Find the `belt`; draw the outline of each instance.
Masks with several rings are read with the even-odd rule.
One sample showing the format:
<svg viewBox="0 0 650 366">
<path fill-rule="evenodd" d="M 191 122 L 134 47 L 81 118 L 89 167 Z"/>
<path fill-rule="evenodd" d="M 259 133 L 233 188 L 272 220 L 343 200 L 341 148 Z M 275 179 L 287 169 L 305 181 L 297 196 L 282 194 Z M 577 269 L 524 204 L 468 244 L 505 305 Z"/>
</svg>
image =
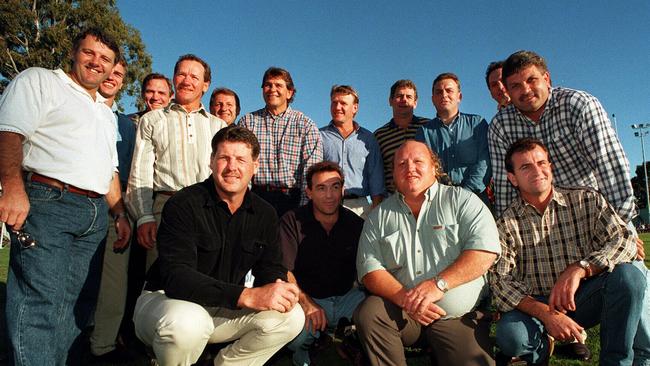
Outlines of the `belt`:
<svg viewBox="0 0 650 366">
<path fill-rule="evenodd" d="M 93 191 L 82 189 L 72 185 L 64 183 L 56 179 L 50 178 L 39 174 L 34 172 L 24 172 L 26 180 L 34 182 L 42 183 L 56 188 L 62 191 L 67 191 L 71 193 L 82 195 L 91 198 L 99 198 L 103 196 L 103 195 Z"/>
<path fill-rule="evenodd" d="M 267 192 L 280 192 L 286 194 L 290 193 L 294 188 L 279 187 L 268 185 L 253 185 L 253 190 L 257 190 Z"/>
<path fill-rule="evenodd" d="M 165 195 L 168 196 L 172 196 L 177 192 L 175 191 L 157 191 L 154 193 L 159 194 Z"/>
</svg>

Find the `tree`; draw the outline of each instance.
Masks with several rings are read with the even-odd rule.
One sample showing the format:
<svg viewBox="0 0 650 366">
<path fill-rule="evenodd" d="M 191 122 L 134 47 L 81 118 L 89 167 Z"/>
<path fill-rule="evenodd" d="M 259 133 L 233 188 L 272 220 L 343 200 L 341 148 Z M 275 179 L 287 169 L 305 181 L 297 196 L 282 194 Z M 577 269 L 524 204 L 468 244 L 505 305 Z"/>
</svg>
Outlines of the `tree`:
<svg viewBox="0 0 650 366">
<path fill-rule="evenodd" d="M 130 96 L 139 96 L 140 82 L 151 69 L 151 57 L 146 51 L 138 30 L 123 21 L 113 0 L 45 0 L 41 1 L 11 0 L 3 0 L 0 5 L 0 93 L 17 74 L 27 68 L 35 66 L 54 69 L 59 68 L 68 69 L 70 61 L 70 53 L 73 39 L 86 27 L 98 27 L 115 37 L 122 46 L 124 57 L 128 64 L 124 90 Z"/>
<path fill-rule="evenodd" d="M 635 174 L 636 174 L 631 180 L 632 185 L 637 206 L 641 209 L 646 208 L 646 192 L 648 185 L 645 181 L 645 176 L 643 168 L 643 165 L 639 165 L 636 167 Z M 646 162 L 646 168 L 650 175 L 650 162 Z"/>
</svg>

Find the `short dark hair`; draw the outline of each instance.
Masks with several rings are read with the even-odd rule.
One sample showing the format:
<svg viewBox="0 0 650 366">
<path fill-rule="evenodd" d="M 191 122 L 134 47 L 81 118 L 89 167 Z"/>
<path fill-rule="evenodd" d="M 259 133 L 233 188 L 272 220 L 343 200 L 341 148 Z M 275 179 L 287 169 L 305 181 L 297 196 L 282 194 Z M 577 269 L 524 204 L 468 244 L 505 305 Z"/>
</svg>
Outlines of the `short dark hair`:
<svg viewBox="0 0 650 366">
<path fill-rule="evenodd" d="M 537 67 L 542 73 L 549 72 L 546 63 L 543 57 L 532 51 L 521 50 L 512 54 L 504 61 L 502 73 L 502 80 L 504 85 L 507 86 L 506 82 L 506 78 L 532 65 Z"/>
<path fill-rule="evenodd" d="M 395 82 L 391 87 L 390 92 L 390 99 L 394 98 L 395 92 L 399 89 L 404 88 L 408 88 L 413 89 L 415 98 L 416 101 L 418 99 L 418 95 L 416 86 L 414 82 L 408 79 L 400 79 Z"/>
<path fill-rule="evenodd" d="M 173 94 L 173 87 L 171 81 L 164 75 L 160 73 L 151 73 L 147 75 L 146 75 L 142 82 L 141 89 L 141 95 L 144 99 L 144 95 L 146 88 L 146 87 L 151 80 L 155 80 L 157 79 L 164 80 L 167 84 L 169 88 L 169 92 L 170 98 Z"/>
<path fill-rule="evenodd" d="M 505 163 L 506 171 L 510 173 L 514 173 L 514 167 L 512 159 L 512 156 L 517 153 L 532 151 L 534 149 L 538 146 L 544 150 L 548 157 L 548 150 L 542 141 L 534 138 L 526 137 L 528 138 L 523 138 L 516 141 L 509 147 L 506 153 L 505 159 Z M 549 159 L 550 162 L 550 156 Z"/>
<path fill-rule="evenodd" d="M 341 168 L 337 163 L 330 161 L 321 161 L 310 166 L 307 172 L 306 179 L 308 188 L 312 190 L 312 184 L 313 176 L 318 173 L 325 172 L 337 172 L 341 179 L 341 184 L 345 183 L 344 182 L 344 174 Z"/>
<path fill-rule="evenodd" d="M 219 145 L 224 142 L 240 142 L 244 143 L 250 147 L 252 151 L 252 157 L 255 161 L 259 158 L 260 150 L 259 142 L 254 133 L 245 127 L 234 124 L 220 129 L 214 136 L 211 141 L 212 155 L 215 154 Z"/>
<path fill-rule="evenodd" d="M 461 88 L 461 87 L 459 79 L 457 75 L 453 73 L 449 72 L 445 72 L 438 75 L 434 80 L 432 86 L 432 94 L 433 92 L 436 84 L 441 81 L 446 79 L 450 79 L 456 82 L 456 83 L 460 92 Z"/>
<path fill-rule="evenodd" d="M 199 63 L 203 66 L 204 70 L 204 82 L 211 82 L 211 73 L 210 66 L 204 60 L 197 56 L 193 54 L 186 54 L 181 56 L 180 56 L 176 63 L 174 67 L 174 75 L 176 75 L 179 66 L 181 62 L 189 60 L 190 61 L 195 61 Z"/>
<path fill-rule="evenodd" d="M 122 57 L 120 47 L 114 37 L 103 31 L 102 29 L 98 28 L 91 27 L 83 30 L 74 38 L 72 51 L 74 52 L 78 51 L 82 41 L 88 36 L 92 36 L 105 45 L 115 53 L 115 57 L 112 64 L 116 64 Z"/>
<path fill-rule="evenodd" d="M 500 60 L 502 61 L 497 61 L 491 62 L 488 66 L 486 70 L 485 77 L 486 83 L 489 88 L 489 75 L 495 70 L 503 68 L 504 61 Z"/>
<path fill-rule="evenodd" d="M 235 100 L 236 104 L 236 115 L 239 115 L 241 109 L 240 106 L 240 100 L 237 94 L 232 90 L 228 88 L 223 87 L 219 87 L 215 89 L 214 89 L 211 95 L 210 100 L 210 106 L 212 106 L 214 102 L 215 97 L 220 94 L 223 94 L 233 96 Z"/>
<path fill-rule="evenodd" d="M 289 72 L 283 68 L 275 67 L 269 67 L 265 72 L 263 76 L 262 85 L 261 87 L 263 88 L 266 81 L 270 78 L 276 78 L 280 77 L 285 81 L 287 89 L 293 91 L 292 98 L 288 99 L 288 103 L 294 102 L 293 101 L 297 92 L 294 85 L 292 78 Z"/>
<path fill-rule="evenodd" d="M 359 97 L 357 92 L 352 86 L 346 85 L 334 85 L 332 88 L 330 93 L 330 97 L 332 97 L 337 94 L 352 95 L 354 100 L 354 103 L 357 104 L 359 103 Z"/>
</svg>

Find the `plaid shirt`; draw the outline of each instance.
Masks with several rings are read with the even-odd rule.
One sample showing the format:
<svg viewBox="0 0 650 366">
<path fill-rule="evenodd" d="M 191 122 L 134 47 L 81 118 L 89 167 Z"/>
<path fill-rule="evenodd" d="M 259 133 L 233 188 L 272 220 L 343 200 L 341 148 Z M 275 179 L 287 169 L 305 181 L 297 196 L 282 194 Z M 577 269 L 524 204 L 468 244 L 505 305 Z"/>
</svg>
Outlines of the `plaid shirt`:
<svg viewBox="0 0 650 366">
<path fill-rule="evenodd" d="M 301 188 L 301 203 L 307 203 L 305 192 L 307 169 L 312 165 L 323 160 L 322 145 L 319 131 L 314 122 L 304 114 L 289 107 L 286 111 L 275 117 L 264 108 L 245 115 L 239 120 L 239 124 L 251 130 L 257 137 L 261 146 L 260 159 L 260 166 L 258 172 L 253 178 L 253 185 L 266 185 L 278 188 Z"/>
<path fill-rule="evenodd" d="M 494 182 L 496 214 L 501 214 L 512 200 L 517 197 L 517 191 L 508 183 L 504 161 L 507 150 L 512 143 L 524 137 L 531 137 L 539 139 L 547 146 L 553 166 L 555 182 L 559 185 L 572 186 L 585 186 L 600 190 L 626 223 L 636 216 L 635 202 L 629 170 L 629 163 L 622 147 L 600 102 L 594 97 L 584 92 L 563 88 L 553 88 L 539 122 L 534 122 L 519 112 L 512 104 L 500 110 L 491 123 L 488 134 L 488 139 Z"/>
<path fill-rule="evenodd" d="M 540 214 L 534 207 L 518 197 L 497 221 L 502 251 L 501 257 L 490 270 L 490 283 L 495 304 L 500 311 L 509 311 L 516 307 L 524 297 L 537 295 L 548 296 L 561 273 L 569 265 L 583 259 L 598 267 L 602 267 L 611 272 L 616 264 L 631 261 L 636 255 L 635 238 L 630 235 L 625 224 L 600 193 L 588 188 L 564 188 L 554 187 L 552 198 L 544 212 Z"/>
</svg>

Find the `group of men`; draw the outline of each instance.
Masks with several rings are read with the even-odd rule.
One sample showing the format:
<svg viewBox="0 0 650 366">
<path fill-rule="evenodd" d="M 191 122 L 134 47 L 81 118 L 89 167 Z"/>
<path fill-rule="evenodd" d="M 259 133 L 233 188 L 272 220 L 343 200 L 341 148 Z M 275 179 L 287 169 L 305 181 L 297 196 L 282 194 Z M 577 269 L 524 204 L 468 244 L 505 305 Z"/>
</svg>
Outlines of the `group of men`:
<svg viewBox="0 0 650 366">
<path fill-rule="evenodd" d="M 627 159 L 599 101 L 585 92 L 553 87 L 544 59 L 531 51 L 519 51 L 488 67 L 486 83 L 500 110 L 489 125 L 481 116 L 459 112 L 462 95 L 458 76 L 443 72 L 433 82 L 432 99 L 437 115 L 430 121 L 414 115 L 419 95 L 411 80 L 397 80 L 388 96 L 394 117 L 372 134 L 355 120 L 360 97 L 350 85 L 335 85 L 331 91 L 331 122 L 319 130 L 310 118 L 290 106 L 297 92 L 289 71 L 271 66 L 263 75 L 261 87 L 265 106 L 236 120 L 241 108 L 236 92 L 220 87 L 211 94 L 209 111 L 200 103 L 212 80 L 210 66 L 197 55 L 182 55 L 176 63 L 171 81 L 161 74 L 149 74 L 141 84 L 146 110 L 128 117 L 116 111 L 115 102 L 128 68 L 116 43 L 98 29 L 83 31 L 74 43 L 69 71 L 30 68 L 15 78 L 0 99 L 0 220 L 10 228 L 12 241 L 6 312 L 11 357 L 15 365 L 71 364 L 70 349 L 87 326 L 92 323 L 91 352 L 105 360 L 118 352 L 116 341 L 126 301 L 126 280 L 131 219 L 135 225 L 134 241 L 148 250 L 146 283 L 132 314 L 136 334 L 153 352 L 160 365 L 189 365 L 198 362 L 207 344 L 224 343 L 210 365 L 262 365 L 286 344 L 292 352 L 295 366 L 311 363 L 310 348 L 320 335 L 352 320 L 370 365 L 405 365 L 404 347 L 426 342 L 437 365 L 493 365 L 495 361 L 489 336 L 489 292 L 502 315 L 497 325 L 497 344 L 505 361 L 518 358 L 532 364 L 547 363 L 556 340 L 581 345 L 584 329 L 601 323 L 601 364 L 650 365 L 647 280 L 643 249 L 631 224 L 635 211 Z M 490 182 L 494 181 L 496 223 L 490 207 Z"/>
</svg>

